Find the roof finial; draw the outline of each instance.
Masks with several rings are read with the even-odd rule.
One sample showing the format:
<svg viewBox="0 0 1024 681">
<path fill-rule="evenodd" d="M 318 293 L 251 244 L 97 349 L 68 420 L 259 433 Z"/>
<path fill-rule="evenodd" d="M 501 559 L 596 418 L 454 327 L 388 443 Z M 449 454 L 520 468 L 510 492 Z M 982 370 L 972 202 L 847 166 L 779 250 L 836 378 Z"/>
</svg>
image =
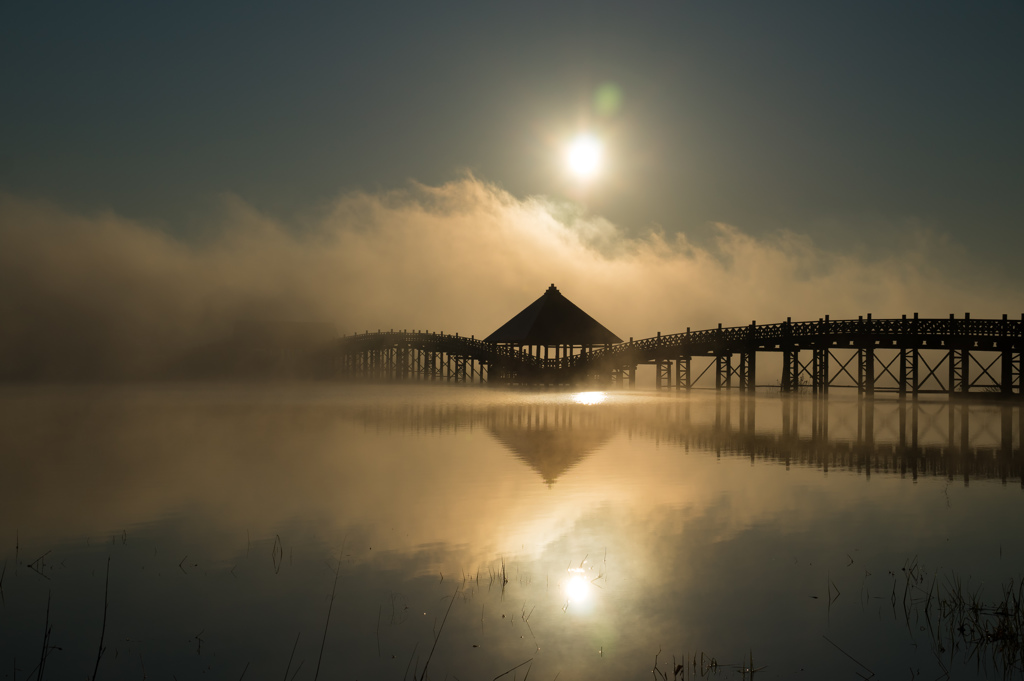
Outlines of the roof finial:
<svg viewBox="0 0 1024 681">
<path fill-rule="evenodd" d="M 552 283 L 547 291 L 547 293 L 558 293 L 558 290 L 553 283 Z"/>
</svg>

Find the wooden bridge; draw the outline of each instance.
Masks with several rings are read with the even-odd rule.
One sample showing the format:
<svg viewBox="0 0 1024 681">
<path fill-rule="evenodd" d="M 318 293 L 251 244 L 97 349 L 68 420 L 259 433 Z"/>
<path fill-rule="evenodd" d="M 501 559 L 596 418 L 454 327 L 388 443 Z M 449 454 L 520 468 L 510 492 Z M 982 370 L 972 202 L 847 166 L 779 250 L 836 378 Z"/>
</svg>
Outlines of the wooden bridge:
<svg viewBox="0 0 1024 681">
<path fill-rule="evenodd" d="M 1024 315 L 1019 319 L 972 319 L 969 314 L 961 318 L 920 318 L 916 316 L 874 320 L 871 315 L 848 320 L 832 320 L 827 316 L 819 320 L 716 328 L 665 335 L 558 353 L 553 358 L 524 346 L 504 345 L 464 336 L 415 331 L 381 331 L 342 337 L 333 347 L 329 358 L 332 372 L 337 378 L 380 381 L 433 381 L 511 385 L 635 385 L 638 365 L 654 365 L 656 388 L 687 390 L 703 387 L 748 391 L 769 385 L 783 392 L 808 391 L 823 395 L 835 387 L 853 388 L 866 397 L 882 391 L 914 396 L 924 393 L 945 393 L 954 398 L 977 394 L 1003 398 L 1024 396 L 1020 356 L 1024 347 Z M 769 352 L 782 359 L 777 381 L 757 384 L 757 359 Z"/>
</svg>

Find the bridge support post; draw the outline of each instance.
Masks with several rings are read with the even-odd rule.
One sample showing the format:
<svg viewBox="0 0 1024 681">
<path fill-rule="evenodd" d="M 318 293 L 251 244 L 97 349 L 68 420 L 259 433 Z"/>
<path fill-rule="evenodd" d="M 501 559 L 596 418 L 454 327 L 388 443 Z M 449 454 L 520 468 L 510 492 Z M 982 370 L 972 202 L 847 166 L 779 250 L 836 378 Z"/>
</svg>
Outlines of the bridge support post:
<svg viewBox="0 0 1024 681">
<path fill-rule="evenodd" d="M 969 350 L 965 348 L 958 348 L 950 347 L 948 354 L 948 377 L 949 381 L 948 386 L 948 392 L 951 399 L 960 395 L 966 397 L 969 391 L 970 384 L 969 375 L 969 365 L 970 357 Z"/>
<path fill-rule="evenodd" d="M 782 392 L 797 392 L 799 389 L 800 371 L 799 350 L 794 349 L 783 351 L 783 374 L 781 384 L 781 388 Z"/>
<path fill-rule="evenodd" d="M 829 351 L 826 346 L 825 348 L 814 348 L 812 358 L 812 390 L 814 394 L 818 394 L 827 395 L 829 384 Z"/>
<path fill-rule="evenodd" d="M 954 348 L 950 347 L 947 354 L 948 367 L 948 379 L 947 388 L 950 399 L 951 399 L 955 396 L 957 379 L 956 362 L 956 352 Z M 952 450 L 952 436 L 951 434 L 950 447 Z"/>
<path fill-rule="evenodd" d="M 857 349 L 858 363 L 858 392 L 862 395 L 868 397 L 873 397 L 874 391 L 875 375 L 874 366 L 875 362 L 874 347 L 863 347 Z"/>
<path fill-rule="evenodd" d="M 1015 351 L 1011 353 L 1012 379 L 1012 384 L 1018 398 L 1024 398 L 1024 354 L 1020 351 Z M 1024 442 L 1022 442 L 1020 447 L 1024 448 Z"/>
<path fill-rule="evenodd" d="M 859 347 L 856 351 L 857 361 L 857 371 L 856 384 L 858 395 L 864 394 L 864 349 Z"/>
<path fill-rule="evenodd" d="M 634 389 L 636 384 L 636 365 L 630 365 L 628 372 L 628 385 L 629 389 Z"/>
<path fill-rule="evenodd" d="M 967 397 L 971 386 L 970 375 L 970 364 L 971 358 L 969 349 L 965 348 L 960 350 L 961 370 L 962 383 L 961 386 L 961 391 L 964 397 Z"/>
<path fill-rule="evenodd" d="M 722 388 L 731 389 L 732 378 L 731 355 L 726 354 L 716 356 L 716 390 L 721 390 Z"/>
<path fill-rule="evenodd" d="M 1001 354 L 1001 365 L 1000 388 L 1001 395 L 1005 398 L 1011 397 L 1014 389 L 1013 380 L 1013 353 L 1009 350 L 1003 350 Z"/>
<path fill-rule="evenodd" d="M 913 399 L 916 401 L 919 395 L 920 389 L 919 369 L 920 363 L 920 350 L 916 347 L 911 350 L 910 379 Z"/>
<path fill-rule="evenodd" d="M 898 393 L 901 400 L 905 400 L 907 394 L 908 372 L 908 353 L 905 347 L 899 350 L 899 379 Z"/>
<path fill-rule="evenodd" d="M 656 362 L 656 389 L 661 390 L 664 385 L 664 389 L 670 389 L 672 385 L 672 360 L 657 359 Z"/>
<path fill-rule="evenodd" d="M 739 387 L 741 391 L 753 391 L 755 385 L 756 351 L 740 352 L 739 363 L 739 377 L 740 385 Z"/>
<path fill-rule="evenodd" d="M 399 381 L 404 381 L 408 379 L 409 371 L 409 349 L 404 346 L 395 349 L 396 359 L 396 366 L 395 379 Z"/>
<path fill-rule="evenodd" d="M 874 347 L 869 347 L 864 349 L 864 358 L 865 362 L 864 367 L 864 394 L 871 399 L 874 395 L 875 381 L 875 356 Z"/>
<path fill-rule="evenodd" d="M 676 387 L 677 391 L 682 390 L 689 392 L 691 389 L 691 358 L 687 356 L 678 358 L 676 365 Z"/>
<path fill-rule="evenodd" d="M 386 366 L 385 369 L 385 379 L 390 381 L 397 380 L 398 376 L 397 369 L 397 350 L 394 346 L 384 349 Z"/>
</svg>

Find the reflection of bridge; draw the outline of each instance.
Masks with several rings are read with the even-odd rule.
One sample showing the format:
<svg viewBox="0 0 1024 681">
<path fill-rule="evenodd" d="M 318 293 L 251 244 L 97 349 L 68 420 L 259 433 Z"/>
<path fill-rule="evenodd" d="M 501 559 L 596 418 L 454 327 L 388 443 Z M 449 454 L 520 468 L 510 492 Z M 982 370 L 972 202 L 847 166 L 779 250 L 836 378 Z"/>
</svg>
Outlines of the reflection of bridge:
<svg viewBox="0 0 1024 681">
<path fill-rule="evenodd" d="M 868 318 L 793 322 L 691 331 L 596 347 L 585 347 L 549 359 L 524 346 L 498 344 L 455 335 L 401 331 L 369 333 L 343 337 L 333 348 L 331 358 L 334 374 L 341 378 L 392 381 L 437 381 L 469 383 L 576 385 L 591 382 L 634 386 L 638 364 L 655 365 L 657 387 L 690 390 L 703 380 L 717 389 L 754 390 L 758 355 L 771 352 L 781 356 L 783 370 L 776 386 L 784 392 L 806 389 L 824 395 L 833 387 L 853 387 L 866 396 L 885 391 L 899 394 L 946 393 L 952 397 L 978 393 L 1007 397 L 1023 397 L 1021 355 L 1024 344 L 1024 320 L 996 319 L 918 318 L 876 319 Z M 701 371 L 695 364 L 703 358 L 710 360 Z"/>
<path fill-rule="evenodd" d="M 363 406 L 351 415 L 362 422 L 416 430 L 455 431 L 483 427 L 551 484 L 619 433 L 669 443 L 681 448 L 791 465 L 813 466 L 821 469 L 913 476 L 941 476 L 952 479 L 991 478 L 1024 482 L 1024 421 L 1019 405 L 950 404 L 945 402 L 868 401 L 836 402 L 787 396 L 758 398 L 744 395 L 737 399 L 725 397 L 711 400 L 671 400 L 657 404 L 623 405 L 535 404 L 481 407 L 440 404 Z"/>
</svg>

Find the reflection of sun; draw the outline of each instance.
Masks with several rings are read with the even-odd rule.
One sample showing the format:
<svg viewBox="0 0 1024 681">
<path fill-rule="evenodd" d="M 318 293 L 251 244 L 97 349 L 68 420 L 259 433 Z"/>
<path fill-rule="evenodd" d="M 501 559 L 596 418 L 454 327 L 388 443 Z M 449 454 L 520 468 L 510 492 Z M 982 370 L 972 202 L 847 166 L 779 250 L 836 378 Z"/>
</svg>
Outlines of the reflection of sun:
<svg viewBox="0 0 1024 681">
<path fill-rule="evenodd" d="M 602 403 L 607 397 L 606 393 L 599 391 L 594 391 L 590 392 L 583 392 L 577 393 L 572 396 L 573 401 L 579 404 L 588 405 L 593 405 Z"/>
<path fill-rule="evenodd" d="M 586 579 L 584 569 L 580 568 L 570 568 L 568 572 L 572 575 L 566 583 L 565 588 L 566 595 L 569 601 L 574 602 L 580 602 L 586 600 L 589 594 L 590 582 Z"/>
<path fill-rule="evenodd" d="M 588 134 L 579 134 L 569 145 L 566 152 L 566 157 L 569 169 L 575 176 L 581 179 L 588 179 L 596 175 L 600 169 L 602 157 L 602 146 L 596 138 Z"/>
</svg>

